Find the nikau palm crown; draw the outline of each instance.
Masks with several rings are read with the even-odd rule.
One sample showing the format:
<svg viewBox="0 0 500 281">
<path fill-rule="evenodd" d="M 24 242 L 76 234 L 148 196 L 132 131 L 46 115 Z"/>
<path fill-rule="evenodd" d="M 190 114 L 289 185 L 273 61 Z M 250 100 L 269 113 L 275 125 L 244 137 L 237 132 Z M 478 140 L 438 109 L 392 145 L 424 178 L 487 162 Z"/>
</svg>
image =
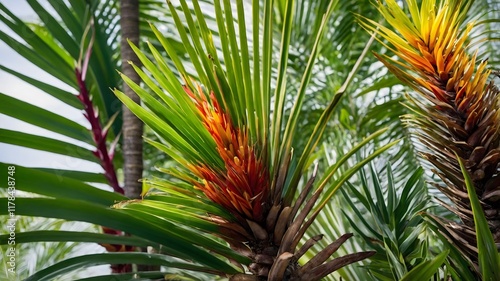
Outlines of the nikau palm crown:
<svg viewBox="0 0 500 281">
<path fill-rule="evenodd" d="M 401 80 L 418 92 L 424 100 L 408 97 L 411 102 L 409 107 L 415 114 L 403 118 L 416 130 L 420 141 L 426 148 L 421 151 L 423 157 L 434 165 L 436 174 L 443 180 L 442 184 L 434 184 L 455 204 L 447 207 L 460 217 L 463 225 L 441 218 L 436 218 L 442 225 L 445 236 L 458 245 L 464 255 L 477 264 L 478 251 L 474 226 L 474 219 L 464 179 L 456 156 L 460 157 L 465 163 L 466 168 L 471 177 L 495 241 L 499 246 L 500 240 L 500 110 L 500 96 L 499 91 L 492 81 L 488 82 L 491 72 L 487 67 L 487 60 L 478 61 L 478 50 L 472 55 L 468 54 L 469 38 L 474 26 L 473 22 L 464 26 L 467 12 L 472 1 L 462 1 L 444 0 L 436 7 L 434 1 L 423 0 L 420 9 L 414 0 L 406 1 L 412 18 L 407 17 L 403 11 L 394 0 L 388 0 L 386 5 L 379 4 L 379 10 L 388 22 L 397 30 L 398 34 L 367 18 L 364 25 L 370 30 L 377 32 L 394 46 L 393 50 L 401 60 L 396 60 L 386 56 L 378 56 L 381 61 Z"/>
</svg>

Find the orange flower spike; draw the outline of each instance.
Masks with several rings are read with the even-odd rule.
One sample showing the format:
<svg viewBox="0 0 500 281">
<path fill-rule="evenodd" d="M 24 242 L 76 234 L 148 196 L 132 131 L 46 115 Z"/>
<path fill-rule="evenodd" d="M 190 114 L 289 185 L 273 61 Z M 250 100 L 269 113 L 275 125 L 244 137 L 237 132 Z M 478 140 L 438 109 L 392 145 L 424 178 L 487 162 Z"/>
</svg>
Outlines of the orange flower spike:
<svg viewBox="0 0 500 281">
<path fill-rule="evenodd" d="M 225 165 L 225 169 L 215 171 L 204 165 L 191 165 L 189 169 L 205 183 L 193 182 L 196 187 L 204 192 L 209 199 L 225 208 L 238 218 L 249 219 L 260 222 L 263 218 L 263 205 L 267 197 L 267 192 L 269 185 L 269 177 L 267 169 L 260 160 L 256 157 L 254 148 L 248 142 L 248 132 L 246 128 L 238 128 L 233 125 L 230 116 L 224 112 L 212 92 L 208 97 L 202 92 L 201 86 L 196 87 L 198 92 L 194 93 L 185 87 L 186 93 L 192 98 L 199 112 L 203 124 L 215 141 L 217 150 Z"/>
<path fill-rule="evenodd" d="M 397 33 L 377 23 L 367 19 L 363 24 L 367 29 L 378 33 L 395 47 L 395 53 L 404 61 L 399 68 L 391 68 L 399 78 L 407 82 L 414 81 L 431 91 L 439 101 L 450 103 L 455 102 L 455 106 L 464 109 L 476 100 L 469 95 L 476 95 L 484 91 L 489 73 L 484 70 L 487 64 L 481 64 L 475 72 L 476 54 L 471 59 L 465 50 L 465 43 L 474 25 L 473 23 L 468 24 L 464 31 L 459 32 L 460 20 L 463 16 L 460 7 L 460 0 L 456 3 L 449 0 L 443 0 L 439 6 L 435 6 L 435 1 L 423 0 L 419 6 L 416 0 L 406 0 L 411 16 L 411 20 L 395 0 L 385 0 L 383 5 L 381 0 L 378 8 L 389 24 L 393 26 Z M 448 94 L 453 92 L 456 96 Z M 463 102 L 464 98 L 468 102 Z"/>
</svg>

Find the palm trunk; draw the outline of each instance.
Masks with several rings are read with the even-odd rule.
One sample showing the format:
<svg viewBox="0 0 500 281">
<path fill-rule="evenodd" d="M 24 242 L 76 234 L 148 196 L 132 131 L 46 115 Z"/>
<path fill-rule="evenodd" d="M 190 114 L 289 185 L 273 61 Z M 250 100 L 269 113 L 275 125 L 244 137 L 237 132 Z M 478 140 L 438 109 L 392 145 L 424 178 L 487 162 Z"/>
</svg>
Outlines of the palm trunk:
<svg viewBox="0 0 500 281">
<path fill-rule="evenodd" d="M 139 181 L 142 177 L 143 167 L 143 143 L 142 139 L 143 131 L 143 122 L 138 118 L 124 105 L 122 105 L 123 115 L 123 129 L 124 185 L 125 195 L 130 198 L 141 198 L 142 186 Z M 140 78 L 129 62 L 131 62 L 135 65 L 140 66 L 140 61 L 131 48 L 128 42 L 129 41 L 138 46 L 139 44 L 139 0 L 120 0 L 121 26 L 121 50 L 122 72 L 133 81 L 138 84 L 140 83 Z M 140 99 L 130 87 L 124 81 L 123 86 L 123 92 L 129 97 L 137 103 L 140 103 Z M 151 265 L 138 265 L 138 271 L 152 271 L 159 270 L 159 266 Z M 141 251 L 146 252 L 147 248 L 142 248 Z"/>
<path fill-rule="evenodd" d="M 123 131 L 124 183 L 125 195 L 130 198 L 139 198 L 141 193 L 141 185 L 139 181 L 142 177 L 143 166 L 142 151 L 143 142 L 142 144 L 143 124 L 125 105 L 122 106 L 123 114 Z M 120 22 L 122 31 L 121 44 L 122 72 L 128 77 L 136 83 L 140 83 L 140 78 L 129 63 L 132 62 L 136 65 L 140 65 L 140 61 L 130 47 L 127 40 L 129 40 L 138 46 L 139 39 L 139 0 L 120 0 L 121 18 Z M 123 83 L 123 92 L 138 104 L 140 101 L 139 97 L 128 87 L 126 83 Z"/>
</svg>

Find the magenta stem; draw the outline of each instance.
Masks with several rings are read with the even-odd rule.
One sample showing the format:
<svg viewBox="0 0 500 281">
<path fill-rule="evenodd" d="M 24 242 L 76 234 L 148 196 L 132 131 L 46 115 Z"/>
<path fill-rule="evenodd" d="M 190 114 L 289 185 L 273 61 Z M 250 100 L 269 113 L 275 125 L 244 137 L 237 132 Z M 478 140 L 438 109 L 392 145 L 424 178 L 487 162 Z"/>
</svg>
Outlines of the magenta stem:
<svg viewBox="0 0 500 281">
<path fill-rule="evenodd" d="M 77 67 L 75 70 L 77 81 L 80 91 L 78 96 L 77 96 L 84 106 L 84 115 L 89 122 L 90 122 L 93 139 L 96 145 L 96 150 L 92 153 L 100 159 L 101 165 L 104 170 L 104 175 L 115 192 L 122 194 L 124 194 L 123 188 L 119 186 L 112 158 L 109 153 L 106 144 L 107 130 L 105 133 L 103 130 L 99 120 L 99 115 L 97 111 L 95 111 L 87 88 L 82 76 L 82 74 Z"/>
</svg>

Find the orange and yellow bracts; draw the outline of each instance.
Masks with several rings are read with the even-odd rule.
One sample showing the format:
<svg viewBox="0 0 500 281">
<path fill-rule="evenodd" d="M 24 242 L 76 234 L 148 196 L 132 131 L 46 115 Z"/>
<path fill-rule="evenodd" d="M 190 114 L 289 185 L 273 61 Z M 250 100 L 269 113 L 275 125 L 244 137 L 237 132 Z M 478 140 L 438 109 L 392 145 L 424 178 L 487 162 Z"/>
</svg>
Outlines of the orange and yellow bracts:
<svg viewBox="0 0 500 281">
<path fill-rule="evenodd" d="M 201 181 L 194 182 L 195 187 L 202 190 L 209 199 L 223 207 L 237 217 L 261 222 L 264 216 L 265 204 L 269 191 L 269 173 L 254 147 L 249 143 L 248 132 L 246 128 L 238 128 L 234 126 L 229 115 L 223 110 L 211 92 L 209 100 L 197 84 L 197 93 L 193 93 L 189 88 L 185 87 L 185 91 L 193 100 L 202 119 L 203 124 L 215 141 L 217 150 L 225 166 L 225 170 L 208 166 L 204 164 L 190 165 L 190 169 Z"/>
<path fill-rule="evenodd" d="M 385 56 L 379 58 L 398 78 L 425 95 L 428 100 L 444 110 L 457 110 L 462 116 L 471 118 L 467 123 L 471 126 L 479 121 L 477 117 L 483 113 L 475 111 L 482 108 L 482 101 L 490 71 L 486 69 L 487 62 L 483 61 L 475 68 L 477 52 L 471 57 L 466 53 L 466 45 L 474 23 L 469 23 L 465 29 L 461 28 L 465 15 L 461 7 L 468 4 L 459 0 L 442 0 L 437 5 L 435 0 L 423 0 L 419 8 L 416 0 L 409 0 L 405 1 L 412 18 L 407 16 L 395 0 L 386 0 L 384 5 L 379 0 L 378 9 L 386 20 L 395 30 L 395 32 L 374 21 L 365 18 L 363 25 L 369 30 L 377 33 L 389 42 L 395 48 L 387 47 L 393 50 L 396 55 L 402 59 L 401 61 Z"/>
</svg>

